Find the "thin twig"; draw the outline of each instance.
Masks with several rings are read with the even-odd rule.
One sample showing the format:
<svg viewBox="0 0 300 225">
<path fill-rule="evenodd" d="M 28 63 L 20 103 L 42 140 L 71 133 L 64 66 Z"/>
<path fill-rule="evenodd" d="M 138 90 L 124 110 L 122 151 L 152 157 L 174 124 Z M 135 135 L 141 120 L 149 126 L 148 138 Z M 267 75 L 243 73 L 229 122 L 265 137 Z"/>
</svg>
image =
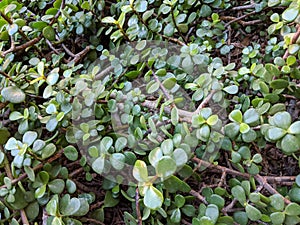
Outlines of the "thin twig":
<svg viewBox="0 0 300 225">
<path fill-rule="evenodd" d="M 48 163 L 50 163 L 56 160 L 62 156 L 64 149 L 62 149 L 59 151 L 53 156 L 47 160 L 45 161 Z M 11 183 L 13 185 L 22 180 L 26 178 L 27 177 L 27 173 L 23 173 L 23 174 L 19 176 L 19 177 L 12 180 Z M 35 171 L 40 170 L 42 167 L 43 169 L 43 167 L 45 163 L 41 163 L 39 164 L 32 169 Z M 6 185 L 2 185 L 0 188 L 0 189 L 5 188 L 6 188 Z"/>
<path fill-rule="evenodd" d="M 218 165 L 211 164 L 211 163 L 200 159 L 196 157 L 195 157 L 191 160 L 207 168 L 217 169 L 219 171 L 224 171 L 229 174 L 237 176 L 248 179 L 250 179 L 251 175 L 247 173 L 244 173 L 234 170 Z M 280 194 L 286 204 L 288 204 L 291 202 L 274 189 L 268 182 L 269 177 L 265 177 L 258 174 L 254 176 L 253 176 L 257 182 L 265 188 L 269 193 L 274 194 Z M 281 178 L 279 177 L 275 178 L 277 179 L 277 180 Z"/>
<path fill-rule="evenodd" d="M 205 204 L 209 204 L 208 203 L 205 198 L 206 197 L 204 197 L 196 191 L 195 190 L 191 190 L 189 193 Z"/>
<path fill-rule="evenodd" d="M 186 46 L 186 44 L 178 39 L 171 37 L 169 37 L 165 35 L 161 35 L 162 37 L 170 41 L 178 44 L 182 46 Z"/>
<path fill-rule="evenodd" d="M 95 80 L 98 80 L 103 78 L 108 74 L 114 69 L 112 66 L 110 66 L 106 68 L 99 73 L 95 76 Z"/>
<path fill-rule="evenodd" d="M 216 92 L 216 90 L 212 90 L 209 95 L 206 96 L 206 97 L 201 103 L 198 107 L 195 112 L 195 114 L 198 114 L 200 111 L 202 109 L 207 105 L 213 96 Z"/>
<path fill-rule="evenodd" d="M 11 48 L 1 53 L 1 57 L 3 57 L 4 58 L 7 54 L 11 52 L 15 52 L 21 50 L 22 50 L 28 47 L 33 46 L 42 39 L 40 38 L 42 37 L 38 37 L 36 38 L 35 38 L 21 45 L 17 46 L 16 46 L 13 48 Z"/>
<path fill-rule="evenodd" d="M 231 23 L 240 21 L 241 20 L 251 15 L 253 15 L 257 13 L 258 12 L 255 11 L 251 12 L 247 14 L 245 14 L 239 17 L 232 20 L 225 24 L 225 27 L 229 26 Z M 222 18 L 223 17 L 219 18 L 222 19 Z"/>
<path fill-rule="evenodd" d="M 142 225 L 142 218 L 140 210 L 139 199 L 139 190 L 137 186 L 135 195 L 136 211 L 138 223 L 138 225 Z"/>
<path fill-rule="evenodd" d="M 70 63 L 72 64 L 72 63 L 76 64 L 77 63 L 89 52 L 91 48 L 90 46 L 85 46 L 87 47 L 80 52 L 76 54 L 74 58 Z"/>
<path fill-rule="evenodd" d="M 296 32 L 293 36 L 291 40 L 290 45 L 293 44 L 295 44 L 298 39 L 300 35 L 300 25 L 295 26 L 297 27 L 297 31 Z M 284 60 L 288 58 L 289 54 L 289 52 L 288 48 L 287 48 L 283 57 Z"/>
<path fill-rule="evenodd" d="M 14 82 L 12 78 L 5 72 L 0 70 L 0 74 L 4 76 L 6 78 L 12 82 Z"/>
<path fill-rule="evenodd" d="M 255 4 L 256 6 L 255 2 L 254 4 L 245 5 L 233 7 L 234 8 L 228 9 L 231 11 L 236 11 L 248 9 L 252 9 L 255 8 Z"/>
</svg>

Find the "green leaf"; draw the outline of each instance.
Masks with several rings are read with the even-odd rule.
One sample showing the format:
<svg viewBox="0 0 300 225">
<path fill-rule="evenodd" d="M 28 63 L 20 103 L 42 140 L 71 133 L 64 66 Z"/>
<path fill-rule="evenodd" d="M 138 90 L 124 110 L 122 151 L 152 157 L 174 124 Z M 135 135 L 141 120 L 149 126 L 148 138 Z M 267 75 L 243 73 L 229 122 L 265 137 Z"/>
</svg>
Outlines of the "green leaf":
<svg viewBox="0 0 300 225">
<path fill-rule="evenodd" d="M 177 208 L 173 210 L 171 216 L 170 215 L 170 220 L 174 223 L 179 223 L 181 220 L 181 212 L 179 208 Z"/>
<path fill-rule="evenodd" d="M 161 149 L 164 155 L 171 155 L 173 152 L 173 147 L 174 149 L 173 142 L 171 139 L 167 139 L 163 141 L 161 145 Z"/>
<path fill-rule="evenodd" d="M 273 80 L 270 84 L 270 86 L 274 89 L 280 89 L 287 88 L 289 86 L 289 82 L 287 80 L 281 79 L 275 79 L 277 80 Z"/>
<path fill-rule="evenodd" d="M 151 94 L 155 92 L 159 89 L 159 83 L 154 81 L 149 83 L 148 83 L 147 87 L 146 87 L 148 95 L 149 94 Z"/>
<path fill-rule="evenodd" d="M 262 214 L 258 209 L 251 205 L 247 204 L 245 208 L 248 218 L 253 221 L 257 221 L 257 220 L 261 219 L 262 215 Z"/>
<path fill-rule="evenodd" d="M 187 152 L 180 148 L 176 148 L 178 149 L 175 149 L 172 155 L 172 158 L 175 160 L 176 164 L 177 167 L 181 167 L 185 165 L 186 164 L 188 160 L 188 157 Z"/>
<path fill-rule="evenodd" d="M 110 23 L 115 24 L 117 22 L 113 17 L 107 16 L 109 17 L 105 17 L 100 21 L 103 23 Z"/>
<path fill-rule="evenodd" d="M 42 32 L 44 37 L 50 41 L 55 41 L 55 31 L 53 27 L 51 26 L 47 26 L 45 27 L 44 27 Z"/>
<path fill-rule="evenodd" d="M 229 115 L 229 119 L 232 121 L 234 121 L 238 123 L 242 123 L 243 118 L 242 114 L 240 110 L 233 110 Z"/>
<path fill-rule="evenodd" d="M 89 206 L 88 202 L 86 198 L 79 198 L 80 204 L 80 206 L 78 210 L 72 214 L 74 216 L 81 217 L 85 215 L 89 212 Z"/>
<path fill-rule="evenodd" d="M 115 148 L 117 152 L 121 151 L 122 150 L 126 147 L 127 143 L 127 139 L 124 137 L 120 137 L 116 140 L 115 144 Z"/>
<path fill-rule="evenodd" d="M 211 222 L 212 220 L 214 224 L 216 223 L 219 217 L 219 210 L 217 206 L 213 204 L 209 204 L 206 209 L 205 216 L 206 216 L 211 219 Z"/>
<path fill-rule="evenodd" d="M 171 123 L 175 126 L 178 124 L 179 120 L 179 116 L 178 112 L 177 107 L 173 107 L 171 111 Z"/>
<path fill-rule="evenodd" d="M 231 192 L 235 199 L 236 198 L 242 206 L 243 205 L 246 203 L 246 197 L 244 189 L 241 186 L 238 185 L 234 186 L 231 190 Z"/>
<path fill-rule="evenodd" d="M 76 185 L 72 180 L 68 179 L 66 181 L 66 186 L 68 193 L 73 194 L 74 192 L 75 194 L 76 188 L 77 190 Z"/>
<path fill-rule="evenodd" d="M 163 34 L 169 37 L 173 36 L 175 29 L 175 27 L 170 23 L 168 23 L 165 27 L 163 32 L 165 33 Z"/>
<path fill-rule="evenodd" d="M 25 97 L 26 97 L 23 91 L 17 87 L 15 86 L 10 86 L 2 89 L 1 94 L 5 100 L 15 104 L 20 103 L 25 101 Z"/>
<path fill-rule="evenodd" d="M 281 139 L 286 133 L 286 130 L 276 127 L 272 127 L 268 129 L 266 135 L 270 140 L 275 140 L 273 141 Z"/>
<path fill-rule="evenodd" d="M 45 159 L 51 156 L 55 153 L 56 149 L 56 145 L 52 144 L 54 143 L 49 143 L 51 144 L 45 145 L 47 146 L 43 148 L 42 151 L 42 158 Z"/>
<path fill-rule="evenodd" d="M 72 161 L 76 161 L 78 158 L 78 152 L 76 148 L 74 146 L 70 145 L 64 148 L 64 154 L 66 157 L 67 158 Z"/>
<path fill-rule="evenodd" d="M 282 18 L 288 22 L 290 22 L 294 20 L 295 20 L 299 13 L 299 8 L 289 7 L 291 8 L 287 8 L 282 14 Z"/>
<path fill-rule="evenodd" d="M 176 83 L 176 79 L 174 77 L 170 77 L 172 78 L 169 78 L 163 81 L 163 83 L 162 83 L 164 87 L 170 90 L 174 87 Z"/>
<path fill-rule="evenodd" d="M 300 207 L 297 203 L 293 203 L 294 202 L 290 203 L 290 204 L 286 206 L 285 211 L 286 214 L 290 216 L 296 216 L 300 215 Z"/>
<path fill-rule="evenodd" d="M 136 1 L 136 3 L 134 7 L 137 12 L 145 12 L 147 10 L 148 2 L 144 0 L 139 0 L 141 1 Z"/>
<path fill-rule="evenodd" d="M 270 217 L 270 218 L 272 222 L 272 224 L 276 225 L 280 225 L 284 223 L 285 218 L 285 214 L 282 212 L 275 212 L 271 214 Z"/>
<path fill-rule="evenodd" d="M 254 124 L 259 121 L 259 114 L 255 109 L 251 108 L 252 109 L 249 109 L 245 112 L 243 117 L 244 123 L 250 124 L 248 125 Z"/>
<path fill-rule="evenodd" d="M 32 145 L 32 144 L 36 139 L 38 135 L 36 132 L 32 131 L 27 131 L 23 136 L 22 140 L 23 142 L 24 143 L 28 145 L 28 146 Z"/>
<path fill-rule="evenodd" d="M 21 113 L 17 111 L 13 111 L 9 116 L 9 119 L 12 121 L 18 120 L 24 118 L 24 117 Z"/>
<path fill-rule="evenodd" d="M 206 122 L 207 122 L 208 125 L 212 126 L 216 125 L 219 120 L 219 119 L 218 115 L 213 115 L 209 117 Z"/>
<path fill-rule="evenodd" d="M 246 212 L 240 211 L 236 212 L 235 211 L 233 216 L 235 221 L 240 225 L 247 225 L 248 223 L 248 218 Z"/>
<path fill-rule="evenodd" d="M 250 129 L 249 125 L 245 123 L 241 123 L 240 126 L 240 132 L 244 134 L 245 133 L 247 133 Z"/>
<path fill-rule="evenodd" d="M 65 207 L 62 207 L 60 211 L 61 211 L 62 215 L 67 216 L 69 216 L 75 214 L 80 208 L 80 200 L 77 198 L 72 198 Z"/>
<path fill-rule="evenodd" d="M 113 153 L 112 155 L 111 153 L 110 160 L 112 167 L 116 169 L 117 170 L 122 170 L 124 168 L 125 164 L 125 158 L 124 154 L 120 153 Z"/>
<path fill-rule="evenodd" d="M 34 171 L 31 167 L 27 166 L 24 166 L 24 169 L 26 173 L 28 178 L 29 178 L 30 181 L 34 182 L 35 180 L 35 175 Z"/>
<path fill-rule="evenodd" d="M 17 24 L 15 23 L 14 23 L 10 25 L 8 29 L 8 34 L 11 36 L 15 34 L 18 30 L 19 28 Z"/>
<path fill-rule="evenodd" d="M 101 140 L 100 145 L 100 150 L 106 152 L 109 150 L 113 143 L 113 139 L 111 137 L 107 136 L 106 136 Z"/>
<path fill-rule="evenodd" d="M 238 91 L 238 86 L 236 85 L 230 85 L 232 86 L 228 86 L 222 89 L 224 90 L 224 91 L 230 94 L 236 94 Z"/>
<path fill-rule="evenodd" d="M 293 134 L 300 134 L 300 121 L 297 121 L 292 124 L 291 125 L 288 130 L 288 133 Z"/>
<path fill-rule="evenodd" d="M 60 179 L 56 179 L 52 180 L 52 181 L 48 183 L 49 190 L 53 192 L 51 193 L 57 194 L 61 194 L 63 191 L 65 187 L 65 184 L 64 180 Z"/>
<path fill-rule="evenodd" d="M 295 152 L 299 150 L 300 148 L 300 140 L 296 136 L 289 134 L 288 134 L 282 139 L 281 144 L 282 150 L 286 153 L 290 154 Z"/>
<path fill-rule="evenodd" d="M 158 176 L 164 179 L 167 178 L 175 173 L 177 168 L 176 163 L 170 156 L 163 156 L 157 163 L 156 167 L 156 171 L 157 175 Z"/>
<path fill-rule="evenodd" d="M 106 191 L 105 197 L 104 200 L 104 207 L 115 207 L 119 202 L 119 198 L 115 198 L 112 193 L 111 191 Z"/>
<path fill-rule="evenodd" d="M 145 206 L 151 209 L 155 210 L 162 206 L 163 200 L 164 200 L 163 195 L 160 191 L 151 185 L 152 186 L 146 187 L 145 187 L 146 189 L 144 198 L 143 203 L 144 201 Z"/>
<path fill-rule="evenodd" d="M 56 216 L 58 212 L 58 196 L 56 195 L 54 195 L 51 200 L 50 200 L 46 206 L 46 210 L 48 214 L 52 216 Z"/>
<path fill-rule="evenodd" d="M 98 157 L 92 164 L 92 168 L 96 173 L 101 174 L 102 174 L 105 168 L 105 158 L 101 156 L 102 157 Z"/>
<path fill-rule="evenodd" d="M 163 156 L 163 152 L 162 152 L 161 148 L 156 148 L 154 149 L 150 152 L 148 157 L 150 164 L 154 167 L 156 167 L 157 163 L 161 158 Z"/>
<path fill-rule="evenodd" d="M 5 127 L 1 128 L 0 129 L 0 144 L 3 145 L 7 143 L 8 139 L 11 135 L 7 128 Z M 0 159 L 0 165 L 1 163 L 2 159 L 1 161 Z"/>
<path fill-rule="evenodd" d="M 148 179 L 148 175 L 147 166 L 145 162 L 141 160 L 137 160 L 135 163 L 133 170 L 133 174 L 134 178 L 140 182 L 146 182 Z"/>
<path fill-rule="evenodd" d="M 291 115 L 287 112 L 280 112 L 276 113 L 273 117 L 273 120 L 272 120 L 277 127 L 287 130 L 291 124 Z"/>
<path fill-rule="evenodd" d="M 271 206 L 275 208 L 276 210 L 281 211 L 283 210 L 285 205 L 284 202 L 283 197 L 279 194 L 275 194 L 271 196 L 270 197 L 271 203 L 270 201 Z"/>
</svg>

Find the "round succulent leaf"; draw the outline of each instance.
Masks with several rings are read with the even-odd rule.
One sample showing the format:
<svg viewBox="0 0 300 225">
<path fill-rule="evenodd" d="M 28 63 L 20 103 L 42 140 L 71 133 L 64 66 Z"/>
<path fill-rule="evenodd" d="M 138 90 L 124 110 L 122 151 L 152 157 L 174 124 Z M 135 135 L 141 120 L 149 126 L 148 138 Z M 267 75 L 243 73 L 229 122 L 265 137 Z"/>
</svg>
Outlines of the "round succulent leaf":
<svg viewBox="0 0 300 225">
<path fill-rule="evenodd" d="M 177 169 L 176 163 L 174 159 L 173 159 L 169 156 L 163 156 L 157 163 L 156 168 L 155 166 L 157 176 L 161 177 L 161 178 L 165 179 L 169 177 L 175 173 Z"/>
<path fill-rule="evenodd" d="M 92 168 L 96 173 L 101 174 L 104 172 L 105 168 L 105 158 L 102 156 L 98 157 L 92 164 Z"/>
<path fill-rule="evenodd" d="M 286 214 L 290 216 L 296 216 L 300 215 L 300 205 L 296 203 L 293 202 L 291 203 L 290 204 L 286 206 L 285 211 Z"/>
<path fill-rule="evenodd" d="M 177 167 L 181 167 L 185 165 L 186 164 L 188 160 L 188 156 L 185 150 L 181 149 L 182 148 L 178 148 L 176 149 L 175 149 L 172 155 L 172 158 L 175 160 L 176 164 Z"/>
<path fill-rule="evenodd" d="M 61 209 L 60 210 L 62 215 L 67 216 L 73 215 L 75 213 L 80 209 L 80 200 L 77 198 L 74 198 L 70 199 L 68 203 L 65 207 L 61 207 Z"/>
<path fill-rule="evenodd" d="M 288 129 L 288 133 L 293 134 L 300 134 L 300 121 L 295 121 L 297 122 L 292 123 L 290 127 Z"/>
<path fill-rule="evenodd" d="M 236 198 L 242 206 L 243 205 L 246 203 L 246 197 L 244 189 L 241 187 L 243 186 L 237 185 L 235 186 L 231 189 L 231 192 L 235 199 Z"/>
<path fill-rule="evenodd" d="M 300 203 L 300 188 L 298 187 L 293 187 L 289 192 L 288 194 L 292 202 L 293 201 L 299 203 Z"/>
<path fill-rule="evenodd" d="M 241 123 L 240 126 L 239 130 L 242 134 L 246 133 L 250 130 L 250 126 L 246 123 Z"/>
<path fill-rule="evenodd" d="M 249 109 L 244 113 L 243 118 L 244 123 L 246 123 L 250 125 L 253 124 L 257 123 L 259 120 L 259 114 L 255 109 L 251 108 L 252 109 Z"/>
<path fill-rule="evenodd" d="M 44 37 L 50 41 L 55 41 L 55 31 L 53 27 L 51 26 L 47 26 L 43 28 L 42 32 Z"/>
<path fill-rule="evenodd" d="M 148 180 L 148 173 L 147 166 L 145 162 L 141 160 L 137 160 L 135 163 L 133 170 L 133 174 L 134 178 L 140 182 L 144 182 Z"/>
<path fill-rule="evenodd" d="M 251 129 L 247 132 L 242 134 L 242 139 L 247 143 L 249 143 L 256 140 L 257 136 L 257 133 L 252 129 Z"/>
<path fill-rule="evenodd" d="M 241 225 L 246 225 L 248 224 L 248 220 L 247 213 L 242 211 L 237 211 L 239 212 L 234 212 L 233 217 L 235 222 L 236 222 Z"/>
<path fill-rule="evenodd" d="M 241 123 L 243 122 L 243 116 L 240 110 L 233 110 L 229 115 L 229 119 L 234 122 Z"/>
<path fill-rule="evenodd" d="M 61 194 L 63 191 L 65 187 L 65 183 L 64 180 L 60 179 L 55 179 L 51 181 L 48 184 L 49 189 L 52 193 L 57 194 Z"/>
<path fill-rule="evenodd" d="M 281 141 L 281 147 L 284 152 L 288 154 L 294 153 L 300 149 L 300 140 L 296 136 L 289 134 L 288 134 L 284 136 L 284 137 Z"/>
<path fill-rule="evenodd" d="M 64 154 L 66 157 L 67 158 L 72 161 L 76 161 L 78 158 L 78 152 L 76 148 L 74 146 L 70 145 L 64 148 Z"/>
<path fill-rule="evenodd" d="M 257 220 L 261 219 L 262 215 L 262 213 L 255 207 L 249 204 L 247 204 L 245 208 L 248 218 L 253 221 L 257 221 Z"/>
<path fill-rule="evenodd" d="M 218 115 L 212 115 L 206 120 L 208 121 L 206 121 L 208 125 L 212 126 L 216 124 L 217 124 L 218 120 L 219 120 Z"/>
<path fill-rule="evenodd" d="M 209 204 L 206 209 L 205 213 L 205 217 L 206 216 L 211 219 L 211 222 L 212 220 L 214 224 L 216 223 L 219 217 L 219 208 L 217 206 L 213 204 Z"/>
<path fill-rule="evenodd" d="M 163 195 L 160 191 L 151 185 L 152 186 L 146 187 L 145 195 L 143 201 L 145 206 L 153 210 L 155 210 L 162 206 L 163 200 L 164 200 Z"/>
<path fill-rule="evenodd" d="M 222 89 L 229 94 L 236 94 L 238 91 L 238 86 L 236 85 L 230 85 L 232 86 L 228 86 L 224 88 Z"/>
<path fill-rule="evenodd" d="M 275 141 L 280 139 L 286 135 L 287 131 L 283 129 L 276 127 L 272 127 L 268 129 L 266 133 L 266 137 L 271 140 L 274 140 Z"/>
<path fill-rule="evenodd" d="M 275 212 L 271 214 L 270 217 L 272 224 L 276 225 L 280 225 L 284 223 L 285 218 L 285 214 L 282 212 Z"/>
<path fill-rule="evenodd" d="M 112 167 L 116 169 L 117 170 L 122 170 L 124 168 L 125 164 L 125 158 L 124 154 L 120 153 L 114 153 L 110 155 L 110 160 Z"/>
<path fill-rule="evenodd" d="M 270 84 L 270 86 L 274 89 L 283 89 L 288 87 L 289 86 L 289 82 L 287 80 L 281 79 L 275 79 L 277 80 L 273 80 Z"/>
<path fill-rule="evenodd" d="M 179 208 L 177 208 L 173 210 L 171 214 L 170 219 L 173 223 L 179 223 L 181 220 L 181 212 Z"/>
<path fill-rule="evenodd" d="M 10 86 L 2 89 L 1 94 L 5 100 L 15 104 L 19 103 L 24 102 L 26 96 L 24 92 L 22 90 L 15 86 Z"/>
<path fill-rule="evenodd" d="M 27 131 L 23 136 L 22 140 L 23 142 L 24 143 L 28 145 L 28 146 L 32 145 L 32 144 L 36 139 L 38 135 L 35 131 Z"/>
<path fill-rule="evenodd" d="M 164 140 L 161 145 L 161 149 L 164 155 L 171 155 L 173 152 L 173 147 L 174 149 L 173 142 L 171 139 L 166 139 L 168 140 Z"/>
<path fill-rule="evenodd" d="M 291 124 L 292 119 L 290 113 L 286 112 L 279 112 L 275 114 L 272 119 L 275 125 L 276 126 L 283 129 L 287 130 Z"/>
<path fill-rule="evenodd" d="M 295 20 L 299 13 L 299 8 L 295 7 L 290 7 L 285 10 L 284 11 L 282 14 L 282 18 L 288 22 L 290 22 L 294 20 Z"/>
</svg>

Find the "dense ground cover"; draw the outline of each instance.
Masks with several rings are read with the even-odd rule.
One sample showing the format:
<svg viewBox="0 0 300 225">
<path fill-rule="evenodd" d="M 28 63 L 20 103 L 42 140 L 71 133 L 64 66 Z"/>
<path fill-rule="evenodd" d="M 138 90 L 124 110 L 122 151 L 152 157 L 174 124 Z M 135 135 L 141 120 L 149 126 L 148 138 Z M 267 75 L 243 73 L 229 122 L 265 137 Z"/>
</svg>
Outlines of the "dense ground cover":
<svg viewBox="0 0 300 225">
<path fill-rule="evenodd" d="M 227 0 L 147 0 L 114 1 L 92 0 L 53 0 L 20 1 L 4 0 L 0 2 L 0 65 L 1 85 L 0 106 L 1 114 L 0 137 L 0 224 L 7 224 L 156 224 L 190 224 L 194 225 L 227 224 L 300 224 L 300 162 L 299 158 L 300 142 L 300 72 L 299 68 L 300 2 L 296 0 L 231 1 Z"/>
</svg>

